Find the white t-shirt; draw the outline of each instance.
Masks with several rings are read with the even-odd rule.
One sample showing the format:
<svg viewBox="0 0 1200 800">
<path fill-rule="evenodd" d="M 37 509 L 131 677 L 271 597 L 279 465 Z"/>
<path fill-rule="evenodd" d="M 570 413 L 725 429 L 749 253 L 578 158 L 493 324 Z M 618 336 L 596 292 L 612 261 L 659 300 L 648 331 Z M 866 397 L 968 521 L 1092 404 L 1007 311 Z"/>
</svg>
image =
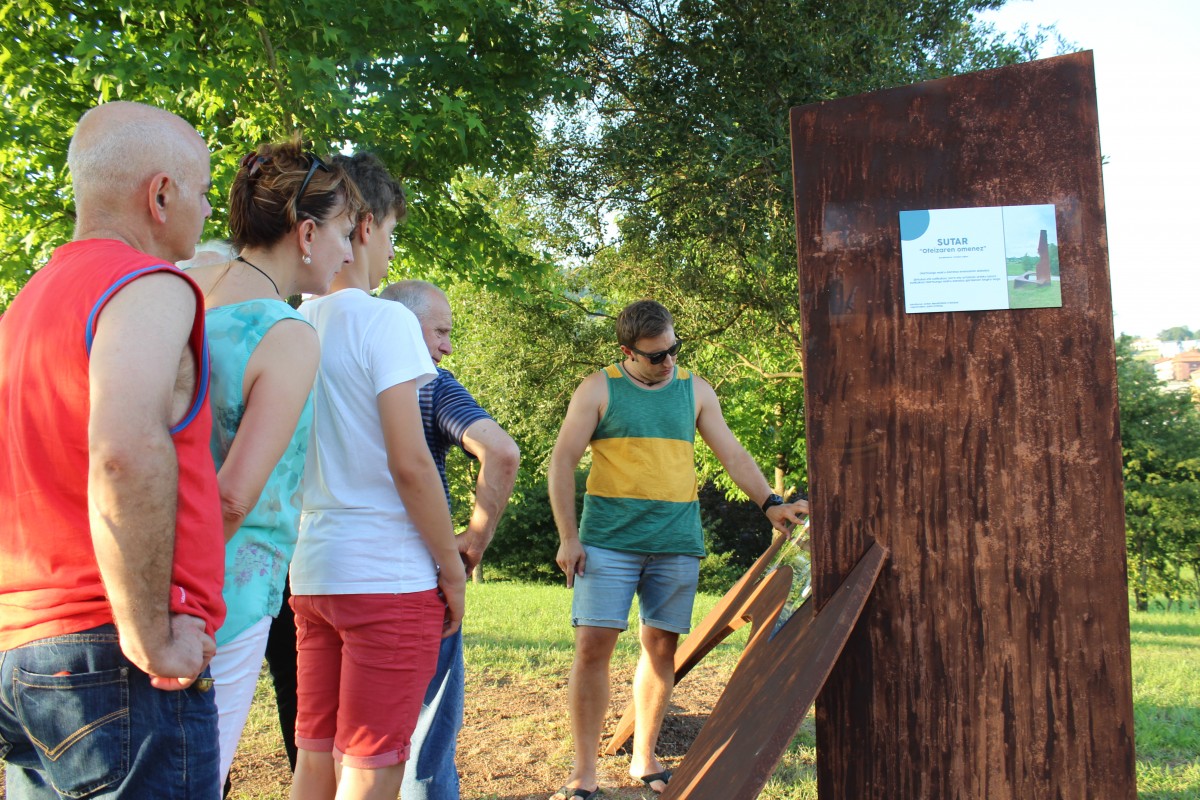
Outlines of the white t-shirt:
<svg viewBox="0 0 1200 800">
<path fill-rule="evenodd" d="M 389 471 L 377 401 L 378 394 L 405 381 L 415 381 L 418 388 L 437 376 L 416 317 L 400 303 L 379 299 L 357 289 L 348 289 L 304 303 L 298 310 L 314 327 L 320 339 L 321 357 L 314 387 L 313 420 L 303 482 L 303 500 L 299 537 L 291 571 L 292 592 L 298 595 L 409 593 L 437 587 L 437 566 L 410 520 Z M 418 426 L 412 434 L 422 438 L 423 430 Z"/>
</svg>

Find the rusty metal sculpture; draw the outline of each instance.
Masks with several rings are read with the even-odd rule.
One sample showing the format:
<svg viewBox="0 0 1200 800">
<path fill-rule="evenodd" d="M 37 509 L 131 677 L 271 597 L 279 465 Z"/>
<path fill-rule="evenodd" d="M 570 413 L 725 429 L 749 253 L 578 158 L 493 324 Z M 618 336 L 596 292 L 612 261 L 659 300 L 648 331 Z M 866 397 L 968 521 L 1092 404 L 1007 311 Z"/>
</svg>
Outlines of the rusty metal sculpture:
<svg viewBox="0 0 1200 800">
<path fill-rule="evenodd" d="M 809 486 L 813 510 L 813 593 L 816 602 L 831 600 L 868 541 L 887 546 L 890 556 L 868 606 L 816 705 L 817 771 L 821 798 L 864 800 L 1087 800 L 1134 800 L 1136 793 L 1119 415 L 1092 55 L 1085 52 L 792 109 L 792 139 L 804 360 Z M 898 218 L 900 210 L 1031 205 L 1054 204 L 1062 307 L 905 314 Z"/>
<path fill-rule="evenodd" d="M 886 551 L 874 544 L 862 558 L 837 595 L 817 613 L 809 599 L 793 610 L 788 601 L 807 596 L 808 575 L 796 575 L 784 556 L 786 545 L 796 549 L 806 545 L 806 529 L 791 539 L 777 534 L 771 545 L 678 648 L 675 664 L 676 684 L 715 647 L 745 623 L 752 623 L 752 634 L 723 694 L 663 794 L 664 800 L 750 800 L 756 798 L 809 710 L 850 634 L 882 566 Z M 620 719 L 606 753 L 615 754 L 633 732 L 634 710 L 631 702 Z"/>
<path fill-rule="evenodd" d="M 1025 273 L 1021 276 L 1014 279 L 1014 285 L 1019 287 L 1024 286 L 1042 286 L 1049 285 L 1052 280 L 1051 264 L 1049 254 L 1047 231 L 1043 229 L 1040 233 L 1038 248 L 1039 259 L 1037 263 L 1035 271 Z"/>
<path fill-rule="evenodd" d="M 761 579 L 789 538 L 781 534 L 776 534 L 771 544 L 738 581 L 705 617 L 692 633 L 685 638 L 677 650 L 675 660 L 675 685 L 679 683 L 704 656 L 747 622 L 746 608 L 758 591 Z M 635 718 L 634 704 L 631 700 L 619 720 L 605 753 L 610 756 L 616 754 L 633 733 Z"/>
<path fill-rule="evenodd" d="M 754 624 L 752 635 L 727 687 L 662 795 L 662 800 L 753 800 L 757 798 L 828 678 L 855 626 L 883 566 L 887 551 L 876 542 L 869 548 L 829 602 L 818 611 L 813 600 L 806 601 L 781 628 L 775 630 L 775 620 L 786 600 L 792 577 L 790 567 L 780 567 L 760 582 L 746 606 L 745 614 Z"/>
</svg>

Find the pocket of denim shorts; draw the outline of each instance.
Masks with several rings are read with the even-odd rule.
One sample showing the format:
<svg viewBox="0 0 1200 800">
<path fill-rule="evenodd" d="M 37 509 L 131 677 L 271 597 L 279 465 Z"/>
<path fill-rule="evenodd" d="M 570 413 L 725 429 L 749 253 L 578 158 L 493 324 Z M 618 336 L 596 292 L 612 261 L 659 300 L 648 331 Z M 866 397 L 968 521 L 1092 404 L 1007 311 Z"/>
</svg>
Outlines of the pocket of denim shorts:
<svg viewBox="0 0 1200 800">
<path fill-rule="evenodd" d="M 31 742 L 37 747 L 48 778 L 57 793 L 70 798 L 83 798 L 122 781 L 129 770 L 130 730 L 128 670 L 124 668 L 68 675 L 43 675 L 16 668 L 14 675 L 15 712 Z"/>
</svg>

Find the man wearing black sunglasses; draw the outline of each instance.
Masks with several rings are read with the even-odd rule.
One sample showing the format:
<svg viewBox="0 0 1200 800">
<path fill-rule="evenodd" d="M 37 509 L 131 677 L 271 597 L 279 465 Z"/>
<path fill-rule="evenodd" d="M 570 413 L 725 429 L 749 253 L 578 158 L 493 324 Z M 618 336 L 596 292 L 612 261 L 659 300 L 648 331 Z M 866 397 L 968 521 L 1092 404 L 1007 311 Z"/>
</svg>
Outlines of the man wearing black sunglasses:
<svg viewBox="0 0 1200 800">
<path fill-rule="evenodd" d="M 588 376 L 574 393 L 552 454 L 549 470 L 549 494 L 561 542 L 556 560 L 574 593 L 572 611 L 576 648 L 568 692 L 575 753 L 574 771 L 551 800 L 586 800 L 599 789 L 596 767 L 602 725 L 609 702 L 609 662 L 620 631 L 625 629 L 633 595 L 639 595 L 641 655 L 634 681 L 635 727 L 630 773 L 657 794 L 664 791 L 671 776 L 654 752 L 673 686 L 675 651 L 679 635 L 688 632 L 701 559 L 704 555 L 694 458 L 694 437 L 698 431 L 736 483 L 763 510 L 771 525 L 786 534 L 809 511 L 805 500 L 787 505 L 770 487 L 756 462 L 728 429 L 712 386 L 676 364 L 681 347 L 669 311 L 656 301 L 644 300 L 629 304 L 617 317 L 617 337 L 625 360 Z M 574 471 L 588 446 L 594 455 L 581 520 L 577 523 L 574 495 Z"/>
</svg>

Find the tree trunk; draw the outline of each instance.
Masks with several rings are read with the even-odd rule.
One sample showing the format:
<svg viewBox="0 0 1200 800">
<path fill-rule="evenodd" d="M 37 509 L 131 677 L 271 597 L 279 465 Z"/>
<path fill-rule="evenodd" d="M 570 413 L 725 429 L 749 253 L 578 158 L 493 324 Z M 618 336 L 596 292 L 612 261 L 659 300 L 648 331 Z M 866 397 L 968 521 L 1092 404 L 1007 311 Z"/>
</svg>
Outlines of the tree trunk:
<svg viewBox="0 0 1200 800">
<path fill-rule="evenodd" d="M 1148 573 L 1148 564 L 1145 556 L 1146 552 L 1146 544 L 1143 539 L 1139 561 L 1139 569 L 1134 591 L 1135 597 L 1135 606 L 1138 611 L 1148 611 L 1148 597 L 1147 593 Z"/>
<path fill-rule="evenodd" d="M 788 463 L 783 443 L 780 439 L 780 433 L 783 423 L 783 409 L 782 404 L 776 404 L 774 410 L 776 426 L 776 449 L 774 475 L 774 493 L 787 499 L 787 494 L 785 482 Z"/>
<path fill-rule="evenodd" d="M 1176 604 L 1176 600 L 1178 600 L 1178 609 L 1183 610 L 1183 601 L 1182 592 L 1180 598 L 1175 598 L 1174 591 L 1181 585 L 1180 581 L 1181 575 L 1181 564 L 1175 563 L 1174 575 L 1175 581 L 1168 590 L 1167 599 L 1167 610 L 1169 613 Z"/>
</svg>

